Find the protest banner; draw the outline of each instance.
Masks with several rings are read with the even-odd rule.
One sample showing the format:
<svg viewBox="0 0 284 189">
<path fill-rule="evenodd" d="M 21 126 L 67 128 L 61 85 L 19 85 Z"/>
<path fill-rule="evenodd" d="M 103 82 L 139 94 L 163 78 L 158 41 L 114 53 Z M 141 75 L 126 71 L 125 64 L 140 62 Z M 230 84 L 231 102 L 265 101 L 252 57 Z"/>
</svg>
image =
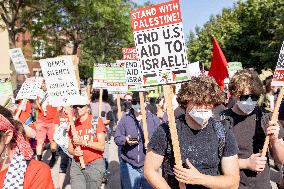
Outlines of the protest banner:
<svg viewBox="0 0 284 189">
<path fill-rule="evenodd" d="M 5 106 L 8 104 L 9 104 L 11 97 L 13 97 L 13 91 L 12 84 L 11 80 L 7 78 L 2 78 L 4 79 L 0 79 L 0 105 Z"/>
<path fill-rule="evenodd" d="M 232 77 L 233 77 L 234 74 L 238 72 L 238 71 L 243 69 L 242 64 L 241 62 L 231 62 L 227 63 L 229 64 L 229 70 L 228 68 L 229 74 L 230 79 Z"/>
<path fill-rule="evenodd" d="M 15 69 L 18 74 L 29 74 L 30 72 L 24 56 L 22 52 L 21 48 L 13 48 L 15 49 L 10 49 L 9 51 L 10 57 L 14 65 Z"/>
<path fill-rule="evenodd" d="M 137 52 L 136 48 L 122 48 L 123 58 L 123 60 L 137 60 Z"/>
<path fill-rule="evenodd" d="M 118 66 L 111 67 L 107 67 L 104 65 L 101 64 L 99 65 L 94 66 L 93 75 L 93 87 L 96 88 L 107 88 L 110 93 L 127 93 L 128 88 L 126 82 L 125 76 L 125 72 L 124 67 L 116 67 Z"/>
<path fill-rule="evenodd" d="M 189 79 L 189 78 L 186 72 L 188 65 L 185 42 L 183 31 L 181 15 L 179 1 L 172 1 L 131 11 L 131 15 L 132 27 L 134 31 L 135 47 L 136 45 L 138 61 L 141 63 L 142 68 L 143 84 L 146 85 L 154 85 L 172 83 L 181 82 Z"/>
<path fill-rule="evenodd" d="M 277 122 L 278 120 L 279 109 L 284 95 L 284 40 L 280 51 L 279 56 L 273 78 L 272 83 L 274 83 L 270 85 L 277 86 L 281 86 L 281 89 L 276 102 L 272 116 L 271 121 L 272 122 Z M 261 154 L 262 158 L 266 156 L 269 144 L 269 136 L 267 135 L 265 139 L 265 140 Z"/>
<path fill-rule="evenodd" d="M 175 164 L 182 166 L 182 163 L 178 138 L 177 133 L 175 120 L 172 103 L 173 94 L 171 87 L 165 84 L 177 83 L 189 80 L 190 78 L 187 72 L 188 65 L 185 42 L 183 31 L 182 21 L 179 1 L 172 1 L 137 9 L 130 12 L 135 44 L 137 51 L 138 62 L 141 62 L 143 86 L 164 85 L 164 93 L 166 102 L 168 105 L 167 112 L 169 119 L 169 125 L 172 141 L 173 149 L 175 160 Z M 180 188 L 185 188 L 185 185 L 180 183 Z"/>
<path fill-rule="evenodd" d="M 30 99 L 35 100 L 40 95 L 42 83 L 43 82 L 43 78 L 39 77 L 30 77 L 32 78 L 27 78 L 23 84 L 22 85 L 16 97 L 17 100 L 22 99 Z"/>
<path fill-rule="evenodd" d="M 47 87 L 48 93 L 51 99 L 51 105 L 55 107 L 62 106 L 64 107 L 72 105 L 76 105 L 77 102 L 80 95 L 79 88 L 75 73 L 74 68 L 71 57 L 58 57 L 56 58 L 43 59 L 39 61 L 42 69 L 43 75 L 45 79 Z"/>
</svg>

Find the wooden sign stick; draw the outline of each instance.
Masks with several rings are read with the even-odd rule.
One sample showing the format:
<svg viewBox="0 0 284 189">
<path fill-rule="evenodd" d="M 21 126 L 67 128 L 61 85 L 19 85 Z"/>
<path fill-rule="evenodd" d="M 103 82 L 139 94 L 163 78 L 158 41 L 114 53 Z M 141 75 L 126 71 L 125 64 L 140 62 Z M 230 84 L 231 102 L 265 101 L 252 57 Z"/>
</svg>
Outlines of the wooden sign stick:
<svg viewBox="0 0 284 189">
<path fill-rule="evenodd" d="M 284 95 L 284 87 L 282 87 L 277 99 L 274 110 L 272 116 L 271 120 L 272 122 L 276 122 L 278 119 L 279 110 L 282 100 L 282 99 Z M 265 141 L 261 154 L 262 157 L 265 157 L 266 156 L 269 144 L 269 136 L 266 136 Z"/>
<path fill-rule="evenodd" d="M 67 112 L 70 123 L 72 136 L 77 137 L 79 137 L 75 127 L 73 118 L 72 114 L 71 109 L 70 107 L 66 107 Z M 85 169 L 85 163 L 82 155 L 81 157 L 80 155 L 79 159 L 81 167 L 81 169 Z M 81 150 L 81 147 L 80 146 L 76 146 L 77 149 L 80 150 Z"/>
<path fill-rule="evenodd" d="M 18 120 L 24 105 L 26 105 L 27 99 L 23 99 L 19 105 L 19 107 L 14 117 L 15 120 Z"/>
<path fill-rule="evenodd" d="M 140 103 L 142 118 L 143 127 L 143 131 L 145 142 L 144 140 L 145 144 L 145 147 L 147 147 L 149 141 L 148 138 L 147 120 L 146 119 L 146 110 L 144 98 L 144 94 L 143 92 L 139 92 Z"/>
<path fill-rule="evenodd" d="M 163 87 L 165 99 L 167 106 L 167 111 L 169 124 L 169 128 L 171 136 L 172 143 L 175 161 L 175 164 L 179 166 L 182 166 L 182 162 L 180 150 L 179 141 L 177 132 L 175 119 L 173 107 L 172 103 L 173 93 L 172 89 L 170 85 L 164 85 Z M 185 184 L 183 183 L 179 183 L 179 185 L 180 189 L 185 189 Z"/>
<path fill-rule="evenodd" d="M 120 95 L 118 93 L 117 98 L 117 102 L 118 114 L 117 112 L 118 118 L 118 122 L 120 120 L 122 116 L 121 103 Z"/>
<path fill-rule="evenodd" d="M 102 115 L 102 100 L 103 90 L 101 87 L 100 91 L 99 102 L 99 115 L 100 119 L 102 117 L 101 113 Z"/>
</svg>

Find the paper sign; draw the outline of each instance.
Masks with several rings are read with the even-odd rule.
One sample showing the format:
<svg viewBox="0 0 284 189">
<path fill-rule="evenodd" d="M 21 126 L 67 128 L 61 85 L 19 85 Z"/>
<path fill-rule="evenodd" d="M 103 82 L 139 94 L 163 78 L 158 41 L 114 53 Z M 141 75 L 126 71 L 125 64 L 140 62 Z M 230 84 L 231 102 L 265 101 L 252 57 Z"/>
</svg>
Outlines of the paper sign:
<svg viewBox="0 0 284 189">
<path fill-rule="evenodd" d="M 61 106 L 67 106 L 74 105 L 78 104 L 78 100 L 80 96 L 78 85 L 74 68 L 72 61 L 72 57 L 60 57 L 56 58 L 43 59 L 39 61 L 41 66 L 43 75 L 45 79 L 48 93 L 50 97 L 52 106 L 56 107 Z"/>
<path fill-rule="evenodd" d="M 195 63 L 190 63 L 188 67 L 188 73 L 190 77 L 195 76 L 199 76 L 201 73 L 200 66 L 199 62 L 193 62 Z"/>
<path fill-rule="evenodd" d="M 136 45 L 138 61 L 141 63 L 142 69 L 143 84 L 147 86 L 153 85 L 182 82 L 190 79 L 186 71 L 188 66 L 187 56 L 185 42 L 182 24 L 180 6 L 178 0 L 165 3 L 159 4 L 131 11 L 132 27 L 134 31 L 135 47 Z"/>
<path fill-rule="evenodd" d="M 24 56 L 22 52 L 21 48 L 13 48 L 15 49 L 10 49 L 9 51 L 10 57 L 14 65 L 15 69 L 18 74 L 29 74 L 30 72 Z"/>
<path fill-rule="evenodd" d="M 40 78 L 34 77 L 30 77 L 32 78 L 27 78 L 23 84 L 22 85 L 16 97 L 17 101 L 19 99 L 37 99 L 38 95 L 39 96 L 42 84 L 43 78 L 39 77 Z"/>
<path fill-rule="evenodd" d="M 0 98 L 4 96 L 13 96 L 13 90 L 11 81 L 7 79 L 1 79 L 0 82 Z"/>
<path fill-rule="evenodd" d="M 234 74 L 238 71 L 243 69 L 242 64 L 241 62 L 231 62 L 227 63 L 229 64 L 229 76 L 230 78 L 233 77 Z"/>
<path fill-rule="evenodd" d="M 122 48 L 123 58 L 123 60 L 137 60 L 137 53 L 136 48 Z"/>
<path fill-rule="evenodd" d="M 276 67 L 273 77 L 273 80 L 271 84 L 273 86 L 284 86 L 284 41 L 283 41 L 279 56 Z"/>
<path fill-rule="evenodd" d="M 97 65 L 94 67 L 93 78 L 93 87 L 96 88 L 106 88 L 111 93 L 123 93 L 127 92 L 127 86 L 125 76 L 125 71 L 124 67 L 106 67 L 105 65 L 99 64 L 101 65 Z"/>
</svg>

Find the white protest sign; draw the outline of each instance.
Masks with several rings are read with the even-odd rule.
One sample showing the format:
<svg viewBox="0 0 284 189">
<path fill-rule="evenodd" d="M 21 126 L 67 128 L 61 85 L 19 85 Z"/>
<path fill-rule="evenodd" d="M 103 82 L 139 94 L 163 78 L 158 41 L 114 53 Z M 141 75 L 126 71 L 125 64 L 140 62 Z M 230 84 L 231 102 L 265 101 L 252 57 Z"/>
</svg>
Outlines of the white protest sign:
<svg viewBox="0 0 284 189">
<path fill-rule="evenodd" d="M 135 47 L 136 45 L 138 61 L 142 64 L 143 83 L 145 86 L 162 84 L 173 83 L 189 80 L 189 77 L 186 70 L 187 70 L 188 65 L 186 49 L 179 2 L 177 0 L 155 5 L 131 11 L 132 27 L 134 31 Z"/>
<path fill-rule="evenodd" d="M 142 85 L 142 80 L 141 75 L 142 77 L 142 72 L 141 67 L 138 61 L 136 60 L 117 60 L 116 62 L 118 63 L 123 62 L 125 67 L 125 75 L 126 83 L 129 85 Z"/>
<path fill-rule="evenodd" d="M 29 74 L 30 72 L 24 56 L 22 52 L 21 48 L 13 48 L 15 49 L 10 49 L 9 51 L 10 57 L 14 65 L 15 69 L 18 74 Z"/>
<path fill-rule="evenodd" d="M 16 97 L 17 101 L 19 99 L 37 99 L 38 95 L 39 96 L 42 84 L 43 78 L 39 77 L 40 78 L 34 77 L 30 77 L 32 78 L 27 78 L 23 84 L 22 85 Z"/>
<path fill-rule="evenodd" d="M 190 77 L 195 76 L 199 76 L 201 73 L 199 61 L 196 62 L 192 63 L 191 62 L 188 66 L 188 73 Z"/>
<path fill-rule="evenodd" d="M 78 85 L 74 68 L 72 61 L 72 57 L 63 56 L 65 57 L 50 58 L 48 59 L 43 59 L 39 61 L 41 66 L 43 75 L 45 79 L 48 93 L 50 97 L 52 106 L 56 107 L 60 106 L 64 106 L 77 105 L 78 101 L 80 95 Z"/>
<path fill-rule="evenodd" d="M 234 74 L 238 72 L 238 71 L 243 69 L 242 64 L 241 62 L 231 62 L 227 63 L 229 64 L 229 70 L 228 68 L 229 72 L 229 76 L 230 78 L 234 76 Z"/>
<path fill-rule="evenodd" d="M 284 42 L 283 40 L 282 46 L 280 51 L 279 56 L 276 67 L 273 77 L 273 80 L 271 84 L 273 86 L 284 86 Z"/>
</svg>

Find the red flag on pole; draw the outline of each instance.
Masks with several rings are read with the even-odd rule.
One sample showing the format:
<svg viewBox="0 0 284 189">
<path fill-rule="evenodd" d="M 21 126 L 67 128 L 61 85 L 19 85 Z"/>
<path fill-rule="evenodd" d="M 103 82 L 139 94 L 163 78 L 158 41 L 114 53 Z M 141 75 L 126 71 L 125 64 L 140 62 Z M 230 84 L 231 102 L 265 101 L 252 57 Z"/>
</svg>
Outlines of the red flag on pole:
<svg viewBox="0 0 284 189">
<path fill-rule="evenodd" d="M 212 56 L 211 65 L 208 75 L 213 77 L 222 90 L 224 90 L 224 80 L 228 75 L 228 64 L 226 59 L 214 35 L 213 37 L 213 52 Z"/>
</svg>

